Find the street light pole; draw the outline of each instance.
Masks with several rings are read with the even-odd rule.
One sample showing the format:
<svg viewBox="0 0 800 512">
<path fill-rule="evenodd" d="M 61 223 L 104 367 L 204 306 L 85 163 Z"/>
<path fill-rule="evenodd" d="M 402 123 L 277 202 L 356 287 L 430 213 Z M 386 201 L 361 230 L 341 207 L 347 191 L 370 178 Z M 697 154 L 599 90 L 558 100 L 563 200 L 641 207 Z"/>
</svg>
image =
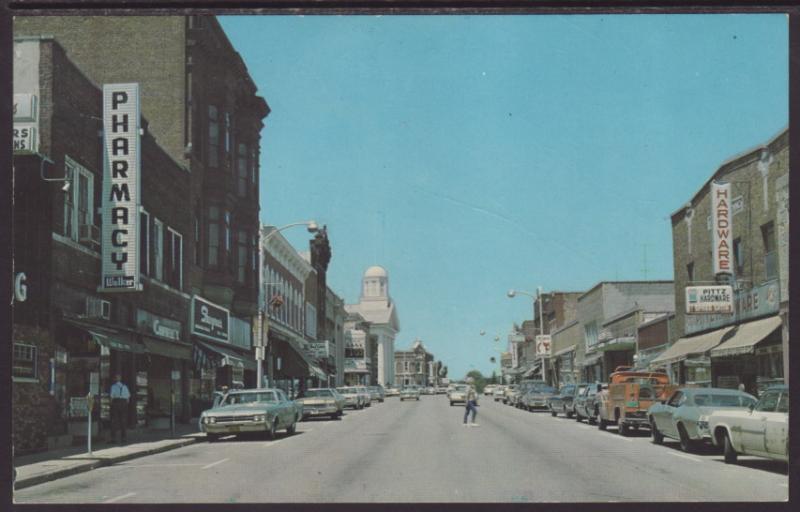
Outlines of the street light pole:
<svg viewBox="0 0 800 512">
<path fill-rule="evenodd" d="M 254 320 L 258 326 L 254 331 L 258 334 L 257 344 L 255 344 L 255 352 L 257 367 L 257 389 L 263 388 L 263 362 L 267 348 L 271 348 L 268 344 L 269 319 L 266 310 L 266 306 L 264 268 L 264 255 L 266 248 L 266 244 L 270 238 L 279 232 L 289 228 L 301 225 L 307 226 L 307 230 L 311 233 L 318 231 L 318 225 L 314 220 L 291 223 L 275 229 L 265 236 L 263 232 L 264 226 L 259 221 L 259 241 L 258 245 L 259 257 L 258 259 L 259 267 L 258 277 L 259 276 L 258 312 L 257 316 Z M 268 358 L 268 387 L 272 387 L 273 381 L 272 358 Z"/>
<path fill-rule="evenodd" d="M 530 297 L 533 301 L 533 310 L 532 312 L 534 320 L 536 316 L 536 302 L 538 299 L 540 308 L 539 309 L 540 314 L 539 323 L 539 327 L 540 335 L 543 335 L 543 306 L 541 298 L 542 296 L 542 288 L 537 286 L 537 294 L 535 295 L 529 292 L 511 289 L 507 293 L 508 298 L 513 298 L 518 294 L 524 295 Z M 542 372 L 543 381 L 547 381 L 547 376 L 545 362 L 545 356 L 544 354 L 541 356 Z"/>
</svg>

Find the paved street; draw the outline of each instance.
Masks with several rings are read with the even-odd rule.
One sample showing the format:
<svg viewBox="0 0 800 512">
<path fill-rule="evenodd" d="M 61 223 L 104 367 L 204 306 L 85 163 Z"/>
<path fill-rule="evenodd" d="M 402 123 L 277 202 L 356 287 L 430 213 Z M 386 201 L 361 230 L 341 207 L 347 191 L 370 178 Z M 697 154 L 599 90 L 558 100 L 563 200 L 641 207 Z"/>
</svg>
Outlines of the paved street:
<svg viewBox="0 0 800 512">
<path fill-rule="evenodd" d="M 627 438 L 563 418 L 553 418 L 547 413 L 531 413 L 482 399 L 476 428 L 461 426 L 463 407 L 450 407 L 445 396 L 422 396 L 420 401 L 399 402 L 395 397 L 362 411 L 348 412 L 341 421 L 313 420 L 301 423 L 295 436 L 280 435 L 274 442 L 261 439 L 229 439 L 216 444 L 202 443 L 16 491 L 16 503 L 309 502 L 457 502 L 461 501 L 492 502 L 778 500 L 788 499 L 788 478 L 784 464 L 743 456 L 739 465 L 724 465 L 721 455 L 710 449 L 694 455 L 681 453 L 676 442 L 655 447 L 645 435 Z"/>
</svg>

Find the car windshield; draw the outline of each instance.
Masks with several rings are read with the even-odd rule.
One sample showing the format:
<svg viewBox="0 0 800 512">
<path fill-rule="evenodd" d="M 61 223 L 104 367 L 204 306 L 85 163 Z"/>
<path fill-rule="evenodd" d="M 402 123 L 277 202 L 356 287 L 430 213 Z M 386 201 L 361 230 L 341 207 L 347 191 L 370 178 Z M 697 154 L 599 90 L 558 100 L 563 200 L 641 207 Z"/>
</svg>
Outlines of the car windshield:
<svg viewBox="0 0 800 512">
<path fill-rule="evenodd" d="M 455 386 L 454 389 L 454 391 L 460 391 L 462 392 L 467 390 L 467 386 Z"/>
<path fill-rule="evenodd" d="M 696 406 L 738 407 L 748 407 L 756 402 L 754 399 L 746 395 L 728 394 L 698 394 L 694 396 L 694 402 Z"/>
<path fill-rule="evenodd" d="M 338 392 L 344 394 L 352 394 L 357 393 L 357 389 L 350 387 L 344 387 L 340 388 L 336 388 Z"/>
<path fill-rule="evenodd" d="M 333 395 L 332 390 L 328 389 L 312 389 L 306 391 L 304 397 L 332 397 Z"/>
<path fill-rule="evenodd" d="M 548 394 L 553 394 L 557 393 L 556 389 L 552 387 L 546 386 L 542 386 L 540 387 L 536 387 L 535 390 L 536 393 L 541 393 L 545 394 L 550 393 Z"/>
<path fill-rule="evenodd" d="M 262 392 L 236 393 L 228 394 L 220 405 L 226 405 L 245 404 L 263 402 L 271 402 L 273 403 L 278 401 L 275 393 L 270 391 L 266 391 Z"/>
</svg>

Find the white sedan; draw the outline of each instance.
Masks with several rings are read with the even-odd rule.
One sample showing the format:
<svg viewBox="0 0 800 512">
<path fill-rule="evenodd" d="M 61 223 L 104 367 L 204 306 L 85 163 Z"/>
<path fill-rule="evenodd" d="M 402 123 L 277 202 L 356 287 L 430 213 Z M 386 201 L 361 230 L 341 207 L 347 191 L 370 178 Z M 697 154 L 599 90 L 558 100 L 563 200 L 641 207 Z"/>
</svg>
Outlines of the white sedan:
<svg viewBox="0 0 800 512">
<path fill-rule="evenodd" d="M 712 442 L 717 446 L 723 446 L 725 463 L 735 463 L 739 454 L 758 456 L 788 462 L 788 447 L 789 427 L 788 423 L 789 401 L 789 386 L 777 386 L 767 389 L 755 405 L 745 410 L 725 411 L 716 411 L 708 416 L 708 429 L 712 434 Z"/>
</svg>

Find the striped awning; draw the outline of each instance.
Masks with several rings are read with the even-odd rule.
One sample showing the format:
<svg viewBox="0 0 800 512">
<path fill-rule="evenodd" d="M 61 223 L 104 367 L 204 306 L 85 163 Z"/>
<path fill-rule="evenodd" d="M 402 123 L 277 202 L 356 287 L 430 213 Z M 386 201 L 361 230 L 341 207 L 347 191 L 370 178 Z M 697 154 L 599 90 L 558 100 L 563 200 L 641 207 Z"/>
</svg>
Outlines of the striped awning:
<svg viewBox="0 0 800 512">
<path fill-rule="evenodd" d="M 719 344 L 734 327 L 725 327 L 703 334 L 690 337 L 681 338 L 657 357 L 650 361 L 650 365 L 662 365 L 675 363 L 694 356 L 700 356 L 704 355 Z"/>
<path fill-rule="evenodd" d="M 782 326 L 782 320 L 778 315 L 770 317 L 740 324 L 732 331 L 732 336 L 723 343 L 712 349 L 710 355 L 712 358 L 733 356 L 744 354 L 750 354 L 754 352 L 755 346 L 765 339 L 777 329 Z"/>
<path fill-rule="evenodd" d="M 250 358 L 243 354 L 239 354 L 230 349 L 208 344 L 195 339 L 193 347 L 193 359 L 195 362 L 195 367 L 199 369 L 209 369 L 224 366 L 240 367 L 249 370 L 255 371 L 257 367 L 254 359 Z"/>
<path fill-rule="evenodd" d="M 133 334 L 106 327 L 96 325 L 71 319 L 64 319 L 64 322 L 84 331 L 98 344 L 111 349 L 134 353 L 141 353 L 145 352 L 145 346 L 138 342 Z"/>
</svg>

